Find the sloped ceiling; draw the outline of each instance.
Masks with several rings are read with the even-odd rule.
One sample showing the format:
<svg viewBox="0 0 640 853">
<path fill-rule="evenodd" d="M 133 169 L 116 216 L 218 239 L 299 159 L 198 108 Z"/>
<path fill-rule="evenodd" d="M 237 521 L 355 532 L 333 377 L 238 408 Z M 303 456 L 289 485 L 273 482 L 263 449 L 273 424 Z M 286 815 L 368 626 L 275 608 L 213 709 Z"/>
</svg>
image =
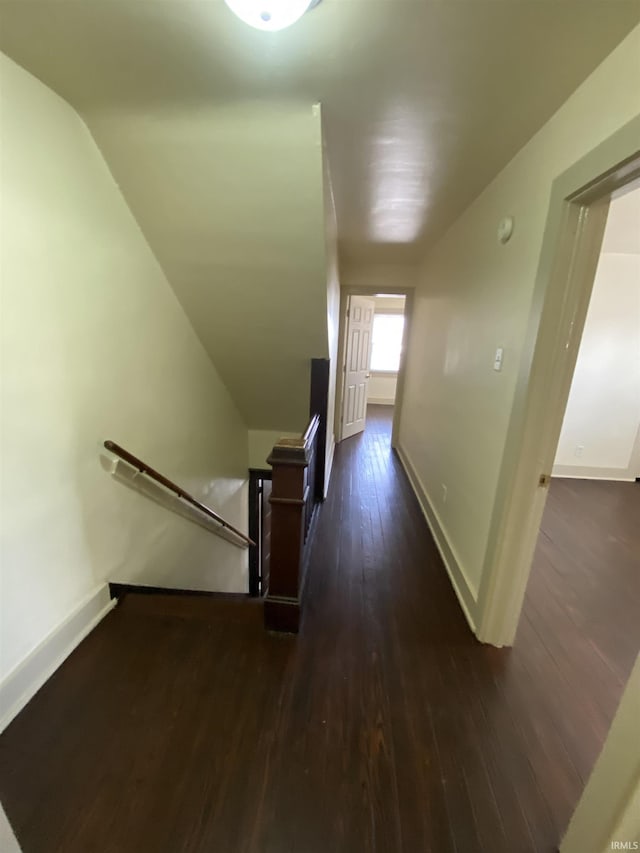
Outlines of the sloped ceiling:
<svg viewBox="0 0 640 853">
<path fill-rule="evenodd" d="M 322 180 L 321 120 L 319 110 L 291 103 L 262 105 L 239 102 L 195 109 L 161 109 L 94 117 L 92 129 L 134 213 L 185 310 L 251 429 L 298 430 L 304 427 L 308 413 L 310 357 L 328 357 L 327 291 Z"/>
</svg>

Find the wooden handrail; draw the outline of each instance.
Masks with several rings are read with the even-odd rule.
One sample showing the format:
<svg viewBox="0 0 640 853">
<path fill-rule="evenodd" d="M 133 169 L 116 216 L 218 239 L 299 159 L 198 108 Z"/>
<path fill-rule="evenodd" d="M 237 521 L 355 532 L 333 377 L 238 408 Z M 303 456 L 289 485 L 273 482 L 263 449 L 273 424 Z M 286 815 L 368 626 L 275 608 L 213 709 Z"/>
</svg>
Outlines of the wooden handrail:
<svg viewBox="0 0 640 853">
<path fill-rule="evenodd" d="M 147 476 L 174 493 L 204 514 L 217 522 L 224 528 L 232 532 L 248 545 L 256 546 L 254 541 L 229 523 L 214 511 L 196 499 L 180 487 L 135 456 L 111 440 L 105 440 L 104 447 Z"/>
</svg>

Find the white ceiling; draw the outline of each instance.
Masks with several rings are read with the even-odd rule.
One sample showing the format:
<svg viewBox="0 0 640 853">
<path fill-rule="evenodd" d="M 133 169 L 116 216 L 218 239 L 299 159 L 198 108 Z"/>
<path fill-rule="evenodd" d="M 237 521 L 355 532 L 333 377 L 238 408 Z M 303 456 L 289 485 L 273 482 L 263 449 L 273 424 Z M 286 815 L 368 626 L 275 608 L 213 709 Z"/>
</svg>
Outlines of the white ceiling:
<svg viewBox="0 0 640 853">
<path fill-rule="evenodd" d="M 141 115 L 153 110 L 220 108 L 241 102 L 267 104 L 272 101 L 307 107 L 320 100 L 336 201 L 341 255 L 350 262 L 413 263 L 427 242 L 441 232 L 640 19 L 640 4 L 634 0 L 436 0 L 325 0 L 289 30 L 271 34 L 252 30 L 235 18 L 220 0 L 0 0 L 0 48 L 62 95 L 87 118 L 91 127 L 110 113 Z M 165 173 L 161 178 L 169 183 L 177 177 Z"/>
</svg>

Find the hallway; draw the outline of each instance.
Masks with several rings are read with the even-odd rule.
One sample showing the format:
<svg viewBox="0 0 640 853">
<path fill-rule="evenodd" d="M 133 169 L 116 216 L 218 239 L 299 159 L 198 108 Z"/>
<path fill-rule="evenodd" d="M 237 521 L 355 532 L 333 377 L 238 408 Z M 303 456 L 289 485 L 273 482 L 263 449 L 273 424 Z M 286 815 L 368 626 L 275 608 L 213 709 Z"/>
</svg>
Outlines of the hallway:
<svg viewBox="0 0 640 853">
<path fill-rule="evenodd" d="M 550 853 L 556 848 L 608 729 L 640 641 L 632 616 L 639 601 L 630 521 L 639 508 L 640 490 L 635 484 L 553 484 L 519 634 L 513 651 L 480 646 L 469 630 L 401 466 L 389 446 L 391 408 L 371 407 L 366 434 L 345 441 L 337 450 L 330 491 L 315 532 L 302 631 L 298 639 L 264 634 L 259 602 L 220 596 L 128 596 L 74 653 L 0 738 L 0 797 L 26 853 L 428 853 Z M 590 512 L 583 522 L 572 521 L 580 502 Z"/>
</svg>

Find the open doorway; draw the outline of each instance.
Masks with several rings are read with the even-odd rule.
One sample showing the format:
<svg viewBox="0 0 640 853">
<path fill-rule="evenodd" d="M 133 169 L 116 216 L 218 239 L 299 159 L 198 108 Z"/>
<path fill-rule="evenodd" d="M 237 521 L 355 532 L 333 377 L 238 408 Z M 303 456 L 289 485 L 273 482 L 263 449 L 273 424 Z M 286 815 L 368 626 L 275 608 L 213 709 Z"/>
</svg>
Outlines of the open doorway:
<svg viewBox="0 0 640 853">
<path fill-rule="evenodd" d="M 370 368 L 370 377 L 367 396 L 368 405 L 393 407 L 396 401 L 398 377 L 400 366 L 405 318 L 405 296 L 389 294 L 376 294 L 374 298 L 374 313 L 372 337 L 372 348 Z"/>
<path fill-rule="evenodd" d="M 339 441 L 361 434 L 374 423 L 376 429 L 383 423 L 388 425 L 387 433 L 392 446 L 396 423 L 395 408 L 401 394 L 407 331 L 408 297 L 405 293 L 358 292 L 360 293 L 344 293 L 340 342 L 339 367 L 342 377 L 339 387 L 339 404 L 336 408 L 337 419 L 336 430 Z"/>
<path fill-rule="evenodd" d="M 595 823 L 591 817 L 594 801 L 577 812 L 562 850 L 571 853 L 587 849 L 608 849 L 613 839 L 631 840 L 629 828 L 617 823 L 626 808 L 630 786 L 640 784 L 636 765 L 631 772 L 631 783 L 625 777 L 624 753 L 637 737 L 638 669 L 640 589 L 640 475 L 638 438 L 640 427 L 640 187 L 625 187 L 624 193 L 611 199 L 556 452 L 549 489 L 528 581 L 523 618 L 518 628 L 517 644 L 541 645 L 550 650 L 563 683 L 570 686 L 571 697 L 562 699 L 562 720 L 577 731 L 582 727 L 585 734 L 581 742 L 581 775 L 586 782 L 623 694 L 634 707 L 625 730 L 625 712 L 617 715 L 622 722 L 621 743 L 608 770 L 609 778 L 596 783 L 599 816 Z M 547 673 L 546 686 L 561 696 L 562 686 L 554 683 L 554 673 Z M 620 788 L 611 800 L 611 814 L 603 807 L 621 779 Z M 635 805 L 636 827 L 640 826 Z"/>
<path fill-rule="evenodd" d="M 477 604 L 477 635 L 482 641 L 498 646 L 512 646 L 521 614 L 553 468 L 601 250 L 609 205 L 634 190 L 640 182 L 640 153 L 637 145 L 639 122 L 631 122 L 556 178 L 553 185 L 525 349 L 501 466 Z M 627 365 L 617 365 L 618 372 L 627 370 Z"/>
<path fill-rule="evenodd" d="M 577 422 L 581 437 L 574 435 L 560 446 L 565 416 L 572 417 L 570 402 L 574 377 L 580 385 L 579 349 L 588 330 L 589 309 L 600 302 L 594 286 L 601 263 L 601 249 L 612 245 L 605 233 L 610 209 L 612 227 L 619 204 L 632 204 L 628 197 L 640 183 L 640 119 L 630 122 L 554 180 L 523 357 L 501 465 L 477 605 L 477 636 L 494 646 L 512 646 L 517 630 L 519 646 L 547 648 L 554 663 L 544 675 L 549 691 L 558 698 L 558 720 L 573 737 L 580 724 L 586 728 L 584 737 L 579 736 L 582 781 L 587 779 L 623 691 L 640 644 L 638 609 L 638 483 L 613 483 L 626 489 L 626 495 L 611 506 L 596 496 L 581 518 L 561 507 L 566 495 L 555 501 L 555 482 L 571 487 L 608 485 L 606 481 L 580 478 L 554 480 L 552 473 L 566 473 L 567 455 L 574 467 L 632 470 L 634 453 L 629 453 L 629 428 L 623 457 L 612 458 L 613 446 L 595 464 L 586 447 L 595 452 L 596 442 L 585 435 L 594 417 L 604 423 L 612 413 L 615 433 L 621 438 L 621 419 L 615 414 L 621 403 L 602 403 Z M 594 808 L 585 792 L 572 823 L 572 837 L 600 839 L 592 849 L 605 850 L 630 800 L 629 780 L 620 772 L 606 776 L 607 803 Z M 585 385 L 592 388 L 594 373 L 607 363 L 614 332 L 596 332 L 596 345 L 587 361 L 591 374 Z M 623 363 L 619 354 L 611 358 L 608 383 L 616 386 L 638 363 L 638 357 Z M 637 740 L 637 713 L 622 718 L 623 744 Z M 588 848 L 567 843 L 562 846 L 563 853 L 576 853 Z M 532 564 L 534 558 L 546 560 L 547 572 Z M 632 798 L 640 795 L 640 782 L 636 772 Z M 637 705 L 638 681 L 629 687 Z M 528 599 L 524 619 L 520 620 L 525 593 Z M 570 715 L 571 702 L 584 713 Z M 591 752 L 581 749 L 591 739 Z"/>
<path fill-rule="evenodd" d="M 640 477 L 640 186 L 611 201 L 597 269 L 552 472 L 553 478 L 570 478 L 577 481 L 633 482 Z"/>
</svg>

